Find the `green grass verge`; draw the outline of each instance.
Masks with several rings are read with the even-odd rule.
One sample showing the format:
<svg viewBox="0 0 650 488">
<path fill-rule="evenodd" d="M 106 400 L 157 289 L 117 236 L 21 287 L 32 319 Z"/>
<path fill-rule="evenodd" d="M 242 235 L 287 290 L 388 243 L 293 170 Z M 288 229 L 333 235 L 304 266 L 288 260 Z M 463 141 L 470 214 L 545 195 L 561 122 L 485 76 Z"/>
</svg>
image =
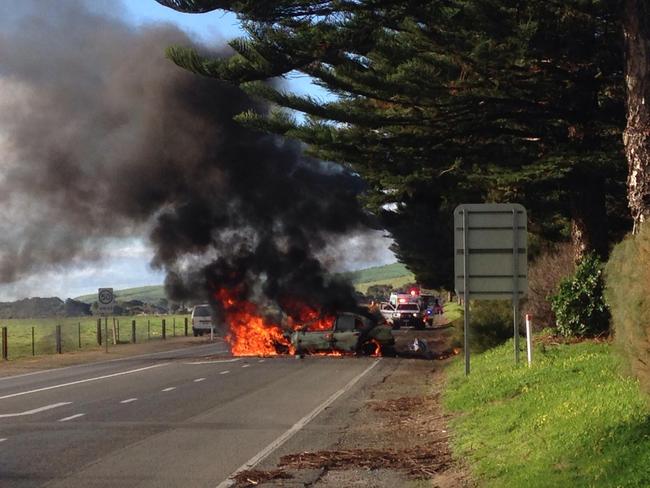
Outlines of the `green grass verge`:
<svg viewBox="0 0 650 488">
<path fill-rule="evenodd" d="M 61 325 L 62 335 L 62 351 L 67 352 L 96 349 L 100 347 L 97 342 L 97 317 L 73 318 L 21 319 L 7 319 L 0 321 L 0 326 L 7 327 L 7 342 L 9 359 L 14 359 L 32 356 L 32 328 L 34 333 L 34 355 L 52 354 L 56 352 L 55 325 Z M 119 324 L 119 333 L 118 337 L 120 342 L 131 342 L 131 326 L 132 320 L 136 320 L 136 342 L 142 342 L 149 340 L 162 339 L 162 319 L 166 321 L 166 337 L 173 337 L 175 323 L 175 334 L 179 336 L 184 334 L 184 323 L 185 315 L 168 315 L 166 316 L 151 316 L 115 317 Z M 108 323 L 110 344 L 112 344 L 113 330 L 111 317 Z M 104 335 L 104 324 L 102 320 L 102 335 Z M 187 333 L 192 334 L 190 324 Z M 81 338 L 81 347 L 78 346 Z"/>
<path fill-rule="evenodd" d="M 481 487 L 650 487 L 650 412 L 646 397 L 641 394 L 636 380 L 620 375 L 620 361 L 610 345 L 588 343 L 554 346 L 536 352 L 533 368 L 513 366 L 512 341 L 505 345 L 472 357 L 472 373 L 468 378 L 464 377 L 462 360 L 451 364 L 444 402 L 446 410 L 460 414 L 450 425 L 454 433 L 453 447 L 456 455 L 467 460 Z"/>
</svg>

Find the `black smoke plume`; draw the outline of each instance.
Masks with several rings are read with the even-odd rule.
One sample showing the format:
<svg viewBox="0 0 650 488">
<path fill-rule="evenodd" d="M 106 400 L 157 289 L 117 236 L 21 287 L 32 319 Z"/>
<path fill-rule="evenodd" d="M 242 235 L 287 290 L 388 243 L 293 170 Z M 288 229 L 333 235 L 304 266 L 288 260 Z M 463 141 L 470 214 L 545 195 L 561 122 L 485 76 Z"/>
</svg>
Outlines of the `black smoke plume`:
<svg viewBox="0 0 650 488">
<path fill-rule="evenodd" d="M 231 117 L 247 109 L 265 110 L 236 88 L 184 72 L 163 57 L 165 47 L 172 44 L 192 44 L 185 34 L 169 25 L 134 30 L 115 18 L 89 11 L 81 1 L 21 3 L 22 15 L 0 24 L 0 142 L 1 153 L 0 200 L 5 210 L 0 230 L 0 282 L 8 283 L 50 268 L 101 255 L 105 239 L 129 236 L 147 229 L 155 250 L 153 264 L 167 270 L 166 290 L 174 300 L 202 299 L 221 287 L 232 287 L 243 297 L 280 304 L 290 297 L 327 308 L 353 306 L 351 285 L 330 277 L 317 257 L 325 248 L 329 239 L 362 228 L 367 219 L 356 201 L 360 181 L 342 168 L 303 157 L 298 144 L 241 128 Z M 0 16 L 10 8 L 3 4 Z"/>
</svg>

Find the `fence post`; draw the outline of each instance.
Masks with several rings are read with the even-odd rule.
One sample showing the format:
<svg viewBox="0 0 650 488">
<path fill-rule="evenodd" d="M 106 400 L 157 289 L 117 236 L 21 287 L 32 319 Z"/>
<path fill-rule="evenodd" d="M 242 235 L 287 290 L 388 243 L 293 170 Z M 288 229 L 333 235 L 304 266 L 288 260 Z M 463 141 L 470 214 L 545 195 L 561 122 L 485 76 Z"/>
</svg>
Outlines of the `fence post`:
<svg viewBox="0 0 650 488">
<path fill-rule="evenodd" d="M 166 338 L 166 320 L 164 319 L 162 319 L 162 339 L 165 340 Z"/>
<path fill-rule="evenodd" d="M 117 340 L 119 343 L 120 339 L 120 325 L 119 318 L 117 319 L 113 319 L 116 320 L 117 332 Z"/>
<path fill-rule="evenodd" d="M 8 359 L 8 354 L 7 333 L 7 327 L 3 325 L 2 330 L 2 357 L 3 361 Z"/>
<path fill-rule="evenodd" d="M 32 352 L 32 356 L 35 356 L 35 329 L 32 325 L 31 332 L 31 340 Z"/>
<path fill-rule="evenodd" d="M 56 337 L 56 351 L 59 355 L 60 354 L 62 353 L 62 349 L 61 330 L 61 325 L 56 325 L 55 333 Z"/>
<path fill-rule="evenodd" d="M 175 338 L 176 334 L 176 330 L 175 317 L 173 317 L 173 335 Z"/>
<path fill-rule="evenodd" d="M 187 336 L 188 336 L 188 319 L 186 316 L 184 319 L 184 335 Z"/>
<path fill-rule="evenodd" d="M 150 339 L 151 334 L 150 327 L 150 319 L 148 319 L 147 322 L 147 335 L 149 341 Z"/>
<path fill-rule="evenodd" d="M 137 320 L 133 319 L 131 324 L 132 328 L 131 334 L 132 336 L 132 343 L 136 344 L 136 321 Z"/>
<path fill-rule="evenodd" d="M 98 318 L 97 321 L 97 328 L 96 332 L 97 340 L 98 345 L 101 346 L 102 344 L 102 337 L 101 322 L 101 318 Z"/>
<path fill-rule="evenodd" d="M 79 321 L 78 326 L 78 344 L 80 350 L 82 346 L 81 339 L 81 324 Z"/>
</svg>

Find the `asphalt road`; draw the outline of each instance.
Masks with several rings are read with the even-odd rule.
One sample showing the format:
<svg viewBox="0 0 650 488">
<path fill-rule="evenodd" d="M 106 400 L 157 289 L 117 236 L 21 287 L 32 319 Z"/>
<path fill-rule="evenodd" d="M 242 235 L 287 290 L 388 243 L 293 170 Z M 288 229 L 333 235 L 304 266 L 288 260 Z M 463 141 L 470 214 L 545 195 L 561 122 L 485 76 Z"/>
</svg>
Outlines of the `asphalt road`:
<svg viewBox="0 0 650 488">
<path fill-rule="evenodd" d="M 82 365 L 0 379 L 0 486 L 5 487 L 218 487 L 228 486 L 228 476 L 249 462 L 263 461 L 300 437 L 309 438 L 305 432 L 349 397 L 378 378 L 385 362 L 370 358 L 337 358 L 317 357 L 300 360 L 293 358 L 229 358 L 223 343 L 86 365 Z"/>
</svg>

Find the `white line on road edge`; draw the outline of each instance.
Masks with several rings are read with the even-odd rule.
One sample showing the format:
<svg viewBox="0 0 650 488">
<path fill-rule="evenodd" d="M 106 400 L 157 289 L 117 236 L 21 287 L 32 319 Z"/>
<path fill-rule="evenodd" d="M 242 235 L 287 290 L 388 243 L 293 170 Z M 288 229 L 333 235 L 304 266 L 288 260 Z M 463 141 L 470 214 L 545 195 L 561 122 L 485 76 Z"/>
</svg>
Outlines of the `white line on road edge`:
<svg viewBox="0 0 650 488">
<path fill-rule="evenodd" d="M 239 361 L 242 359 L 240 358 L 233 358 L 235 359 L 221 360 L 200 361 L 192 362 L 187 362 L 183 364 L 194 365 L 210 364 L 221 363 L 229 363 Z"/>
<path fill-rule="evenodd" d="M 171 364 L 168 362 L 126 371 L 80 380 L 36 389 L 27 391 L 0 396 L 0 400 L 49 390 L 54 389 L 100 380 L 134 373 Z"/>
<path fill-rule="evenodd" d="M 167 392 L 172 391 L 176 389 L 176 387 L 168 387 L 161 390 L 163 392 Z"/>
<path fill-rule="evenodd" d="M 228 370 L 226 370 L 219 373 L 222 375 L 224 375 L 230 373 L 230 371 Z"/>
<path fill-rule="evenodd" d="M 127 399 L 120 401 L 121 404 L 125 404 L 137 401 L 139 399 L 135 398 L 131 398 Z"/>
<path fill-rule="evenodd" d="M 233 478 L 241 472 L 246 470 L 251 469 L 261 462 L 286 442 L 294 435 L 358 382 L 364 376 L 378 364 L 381 359 L 375 361 L 362 372 L 351 380 L 342 388 L 337 391 L 321 404 L 301 419 L 288 430 L 268 445 L 262 450 L 232 473 L 230 474 L 228 478 L 220 483 L 216 488 L 228 488 L 234 485 Z"/>
<path fill-rule="evenodd" d="M 73 402 L 61 402 L 59 403 L 53 404 L 26 411 L 17 413 L 5 414 L 0 414 L 0 418 L 7 418 L 20 416 L 31 415 L 45 411 L 71 404 Z"/>
<path fill-rule="evenodd" d="M 192 380 L 195 382 L 201 382 L 205 380 L 207 378 L 201 377 L 203 378 L 199 378 Z"/>
<path fill-rule="evenodd" d="M 60 419 L 59 422 L 64 422 L 68 421 L 81 417 L 85 415 L 85 413 L 81 413 Z"/>
<path fill-rule="evenodd" d="M 0 381 L 8 380 L 45 373 L 58 372 L 64 370 L 89 366 L 97 366 L 117 362 L 143 358 L 148 357 L 185 351 L 192 349 L 201 349 L 210 347 L 214 347 L 215 344 L 208 344 L 204 345 L 191 345 L 183 348 L 144 354 L 101 361 L 77 364 L 63 367 L 37 371 L 10 376 L 0 377 Z M 227 348 L 226 350 L 219 350 L 213 352 L 228 352 Z"/>
</svg>

